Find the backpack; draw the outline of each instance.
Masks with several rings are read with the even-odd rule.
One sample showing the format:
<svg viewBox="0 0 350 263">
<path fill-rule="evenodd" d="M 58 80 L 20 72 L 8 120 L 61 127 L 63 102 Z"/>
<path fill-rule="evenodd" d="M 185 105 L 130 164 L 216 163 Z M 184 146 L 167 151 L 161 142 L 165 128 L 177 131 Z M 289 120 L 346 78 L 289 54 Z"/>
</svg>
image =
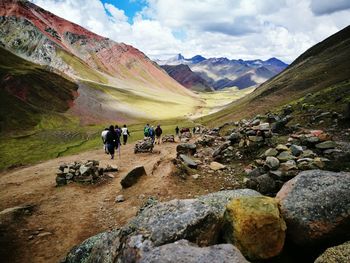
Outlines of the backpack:
<svg viewBox="0 0 350 263">
<path fill-rule="evenodd" d="M 144 131 L 144 136 L 147 137 L 149 136 L 149 127 L 145 126 Z"/>
</svg>

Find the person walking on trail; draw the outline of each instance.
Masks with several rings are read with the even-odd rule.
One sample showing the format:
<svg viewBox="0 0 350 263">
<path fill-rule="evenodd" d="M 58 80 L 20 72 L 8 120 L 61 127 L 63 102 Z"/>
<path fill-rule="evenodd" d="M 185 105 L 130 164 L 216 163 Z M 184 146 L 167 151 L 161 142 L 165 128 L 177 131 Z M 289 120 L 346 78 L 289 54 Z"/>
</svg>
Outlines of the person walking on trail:
<svg viewBox="0 0 350 263">
<path fill-rule="evenodd" d="M 103 147 L 106 154 L 108 154 L 108 152 L 106 144 L 106 136 L 108 132 L 108 130 L 110 129 L 106 128 L 102 131 L 101 136 L 101 138 L 103 143 Z"/>
<path fill-rule="evenodd" d="M 154 126 L 151 126 L 149 130 L 149 137 L 151 138 L 152 142 L 153 145 L 155 141 L 155 131 Z"/>
<path fill-rule="evenodd" d="M 128 130 L 128 129 L 125 124 L 124 124 L 122 129 L 121 130 L 123 137 L 123 144 L 124 146 L 127 142 L 128 136 L 130 136 L 130 134 Z"/>
<path fill-rule="evenodd" d="M 120 148 L 121 142 L 121 130 L 118 125 L 115 125 L 115 131 L 117 135 L 118 141 L 117 139 L 115 147 L 118 151 L 119 148 L 119 154 L 120 156 L 120 150 L 119 146 Z"/>
<path fill-rule="evenodd" d="M 160 125 L 158 125 L 155 131 L 156 139 L 156 143 L 160 144 L 161 142 L 162 129 L 161 129 Z"/>
<path fill-rule="evenodd" d="M 175 130 L 176 136 L 179 136 L 179 130 L 180 130 L 178 126 L 176 126 Z"/>
<path fill-rule="evenodd" d="M 144 127 L 144 137 L 147 137 L 145 138 L 149 137 L 149 128 L 150 130 L 149 124 L 145 124 L 147 125 Z"/>
<path fill-rule="evenodd" d="M 118 138 L 117 133 L 116 133 L 113 125 L 112 124 L 109 128 L 109 129 L 106 136 L 106 146 L 108 151 L 111 156 L 111 159 L 114 159 L 114 156 L 116 144 L 118 140 Z"/>
</svg>

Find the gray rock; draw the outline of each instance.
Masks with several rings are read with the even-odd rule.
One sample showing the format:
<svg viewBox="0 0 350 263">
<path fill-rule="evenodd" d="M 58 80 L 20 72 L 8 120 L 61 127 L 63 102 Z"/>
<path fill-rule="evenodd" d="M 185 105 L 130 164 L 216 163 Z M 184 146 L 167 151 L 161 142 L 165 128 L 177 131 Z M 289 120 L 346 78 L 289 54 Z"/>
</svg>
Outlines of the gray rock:
<svg viewBox="0 0 350 263">
<path fill-rule="evenodd" d="M 176 149 L 178 154 L 190 154 L 192 155 L 196 153 L 196 148 L 197 148 L 196 144 L 182 143 L 184 144 L 179 144 Z"/>
<path fill-rule="evenodd" d="M 297 158 L 296 157 L 290 154 L 292 153 L 285 151 L 281 152 L 277 157 L 280 161 L 284 162 L 289 160 L 293 160 Z"/>
<path fill-rule="evenodd" d="M 259 130 L 266 131 L 270 130 L 270 124 L 268 123 L 262 123 L 258 126 L 259 128 Z"/>
<path fill-rule="evenodd" d="M 209 205 L 194 199 L 187 199 L 185 200 L 173 200 L 165 203 L 161 203 L 154 205 L 148 209 L 143 210 L 139 215 L 130 221 L 127 227 L 133 231 L 136 234 L 140 232 L 145 236 L 146 236 L 157 246 L 176 241 L 176 240 L 184 238 L 190 241 L 195 241 L 201 245 L 205 245 L 214 244 L 217 239 L 218 232 L 220 225 L 220 220 L 214 210 Z"/>
<path fill-rule="evenodd" d="M 257 191 L 262 194 L 267 194 L 274 193 L 275 191 L 276 186 L 275 182 L 269 175 L 265 174 L 264 174 L 254 179 L 256 180 L 258 184 Z"/>
<path fill-rule="evenodd" d="M 192 168 L 196 169 L 198 165 L 195 161 L 186 155 L 184 154 L 180 154 L 179 157 L 185 164 L 187 166 L 191 168 Z"/>
<path fill-rule="evenodd" d="M 298 156 L 303 153 L 303 148 L 300 146 L 292 144 L 290 147 L 290 150 L 294 156 Z"/>
<path fill-rule="evenodd" d="M 332 149 L 336 147 L 338 145 L 333 141 L 326 141 L 318 144 L 316 144 L 316 148 L 324 150 L 328 149 Z"/>
<path fill-rule="evenodd" d="M 350 238 L 350 173 L 342 172 L 338 173 L 318 170 L 311 170 L 302 172 L 284 185 L 277 195 L 281 205 L 281 212 L 287 224 L 288 237 L 295 243 L 299 245 L 317 245 L 321 243 L 339 240 L 346 240 Z"/>
<path fill-rule="evenodd" d="M 110 263 L 115 263 L 114 259 L 117 258 L 118 253 L 121 242 L 121 235 L 120 230 L 116 229 L 111 231 L 101 233 L 91 237 L 82 242 L 80 245 L 73 247 L 71 251 L 67 255 L 65 259 L 60 262 L 62 263 L 93 263 L 97 262 Z"/>
<path fill-rule="evenodd" d="M 81 165 L 79 169 L 81 175 L 85 175 L 88 174 L 91 169 L 92 163 L 91 161 L 91 166 Z"/>
<path fill-rule="evenodd" d="M 268 156 L 266 159 L 265 164 L 267 167 L 273 170 L 275 170 L 279 167 L 280 163 L 278 159 L 277 158 L 272 156 Z"/>
<path fill-rule="evenodd" d="M 284 163 L 281 163 L 280 167 L 281 171 L 286 171 L 298 169 L 298 168 L 295 161 L 294 160 L 290 160 Z"/>
<path fill-rule="evenodd" d="M 146 174 L 145 168 L 142 166 L 138 166 L 140 167 L 137 167 L 132 170 L 125 176 L 122 179 L 120 183 L 121 184 L 123 188 L 127 188 L 132 186 L 133 185 L 137 182 L 138 178 Z"/>
<path fill-rule="evenodd" d="M 243 263 L 248 263 L 248 262 L 237 248 L 230 244 L 225 244 L 215 245 L 208 247 L 198 247 L 194 244 L 190 243 L 186 240 L 181 240 L 174 243 L 168 244 L 155 248 L 149 252 L 144 254 L 144 256 L 140 258 L 140 263 L 154 263 L 165 262 L 202 263 L 222 262 Z"/>
<path fill-rule="evenodd" d="M 67 184 L 67 180 L 65 176 L 66 175 L 57 175 L 56 178 L 56 186 L 62 186 Z"/>
</svg>

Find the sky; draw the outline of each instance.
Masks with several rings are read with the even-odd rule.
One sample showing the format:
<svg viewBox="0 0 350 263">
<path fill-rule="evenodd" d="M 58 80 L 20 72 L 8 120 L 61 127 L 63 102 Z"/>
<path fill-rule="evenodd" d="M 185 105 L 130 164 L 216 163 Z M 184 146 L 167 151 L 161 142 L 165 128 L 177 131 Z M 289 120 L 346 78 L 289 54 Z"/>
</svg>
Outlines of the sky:
<svg viewBox="0 0 350 263">
<path fill-rule="evenodd" d="M 187 58 L 200 54 L 205 57 L 226 57 L 230 59 L 265 59 L 276 57 L 286 62 L 290 63 L 310 47 L 319 42 L 350 24 L 350 0 L 183 0 L 37 0 L 30 0 L 35 4 L 57 15 L 82 26 L 98 34 L 136 47 L 152 59 L 166 59 L 180 53 Z"/>
</svg>

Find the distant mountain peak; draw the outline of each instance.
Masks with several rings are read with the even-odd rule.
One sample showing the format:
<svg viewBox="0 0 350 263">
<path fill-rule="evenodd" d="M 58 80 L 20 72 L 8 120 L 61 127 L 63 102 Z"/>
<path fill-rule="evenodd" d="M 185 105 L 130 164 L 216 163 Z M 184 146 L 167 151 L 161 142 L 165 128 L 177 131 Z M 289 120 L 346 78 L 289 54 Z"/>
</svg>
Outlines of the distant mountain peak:
<svg viewBox="0 0 350 263">
<path fill-rule="evenodd" d="M 206 58 L 200 55 L 196 55 L 194 56 L 190 59 L 194 64 L 199 63 L 205 60 L 206 60 Z"/>
</svg>

